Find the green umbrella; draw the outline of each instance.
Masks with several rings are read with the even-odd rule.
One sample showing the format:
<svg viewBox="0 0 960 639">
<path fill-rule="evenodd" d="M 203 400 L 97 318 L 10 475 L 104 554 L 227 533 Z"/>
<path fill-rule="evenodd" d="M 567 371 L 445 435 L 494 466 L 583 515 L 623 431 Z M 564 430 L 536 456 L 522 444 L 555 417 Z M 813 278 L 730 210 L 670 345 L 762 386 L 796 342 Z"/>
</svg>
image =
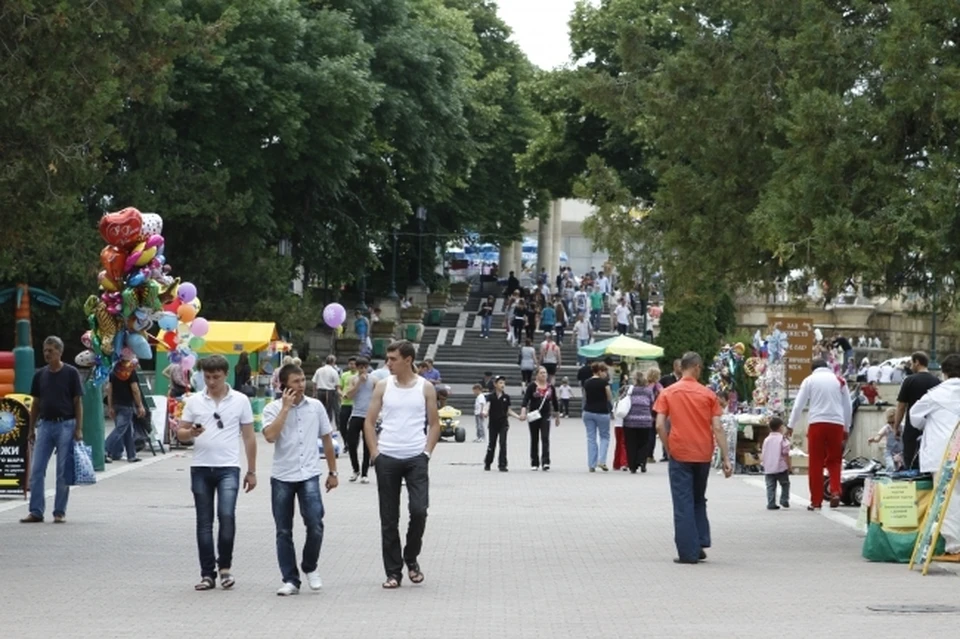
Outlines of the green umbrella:
<svg viewBox="0 0 960 639">
<path fill-rule="evenodd" d="M 640 340 L 623 335 L 619 335 L 614 337 L 581 347 L 578 351 L 578 355 L 585 357 L 597 358 L 606 355 L 614 355 L 639 359 L 657 359 L 663 356 L 663 349 L 659 347 Z"/>
</svg>

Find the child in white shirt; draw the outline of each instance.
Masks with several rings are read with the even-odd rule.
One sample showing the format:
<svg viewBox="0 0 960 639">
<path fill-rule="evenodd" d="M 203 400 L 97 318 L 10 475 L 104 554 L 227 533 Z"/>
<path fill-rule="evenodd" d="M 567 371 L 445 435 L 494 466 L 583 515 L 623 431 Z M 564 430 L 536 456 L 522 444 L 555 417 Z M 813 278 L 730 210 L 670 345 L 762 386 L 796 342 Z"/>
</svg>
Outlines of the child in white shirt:
<svg viewBox="0 0 960 639">
<path fill-rule="evenodd" d="M 572 391 L 567 377 L 563 377 L 561 385 L 558 390 L 558 394 L 561 405 L 561 417 L 569 418 L 569 411 L 570 401 L 572 397 Z"/>
<path fill-rule="evenodd" d="M 473 443 L 485 442 L 485 419 L 483 415 L 484 407 L 487 402 L 483 387 L 479 384 L 473 384 L 473 390 L 475 397 L 474 412 L 475 416 L 476 432 L 476 438 Z"/>
</svg>

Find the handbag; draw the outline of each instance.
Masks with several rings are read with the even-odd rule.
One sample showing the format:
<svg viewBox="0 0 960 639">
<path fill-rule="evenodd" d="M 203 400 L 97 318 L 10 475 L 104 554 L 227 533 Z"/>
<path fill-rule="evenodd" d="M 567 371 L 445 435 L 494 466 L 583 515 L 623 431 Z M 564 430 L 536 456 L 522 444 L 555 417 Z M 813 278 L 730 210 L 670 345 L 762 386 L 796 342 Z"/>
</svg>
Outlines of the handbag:
<svg viewBox="0 0 960 639">
<path fill-rule="evenodd" d="M 546 392 L 538 409 L 531 411 L 527 413 L 527 422 L 532 422 L 537 421 L 541 419 L 541 412 L 547 397 Z M 548 386 L 547 393 L 551 392 Z"/>
<path fill-rule="evenodd" d="M 74 460 L 74 485 L 87 485 L 96 483 L 96 477 L 92 460 L 92 448 L 79 441 L 74 443 L 73 454 Z"/>
<path fill-rule="evenodd" d="M 632 405 L 632 393 L 633 387 L 631 384 L 627 389 L 623 396 L 618 400 L 615 406 L 614 413 L 616 418 L 621 419 L 625 418 L 629 413 Z"/>
</svg>

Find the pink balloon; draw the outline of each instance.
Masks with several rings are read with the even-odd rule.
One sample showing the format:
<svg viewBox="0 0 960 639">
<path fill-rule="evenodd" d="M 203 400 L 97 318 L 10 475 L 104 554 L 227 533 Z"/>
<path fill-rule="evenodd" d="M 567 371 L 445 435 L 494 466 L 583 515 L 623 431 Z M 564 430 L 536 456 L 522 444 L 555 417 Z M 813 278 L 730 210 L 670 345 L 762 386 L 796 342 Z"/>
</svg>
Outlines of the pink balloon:
<svg viewBox="0 0 960 639">
<path fill-rule="evenodd" d="M 203 337 L 209 333 L 209 322 L 204 318 L 198 317 L 193 320 L 190 327 L 192 335 L 199 337 Z"/>
<path fill-rule="evenodd" d="M 148 249 L 160 246 L 164 243 L 164 238 L 159 235 L 152 235 L 145 241 L 145 249 Z"/>
<path fill-rule="evenodd" d="M 184 356 L 181 360 L 181 365 L 184 370 L 189 370 L 193 368 L 196 363 L 196 357 L 192 355 L 187 355 L 189 356 Z"/>
<path fill-rule="evenodd" d="M 134 251 L 127 257 L 124 268 L 124 272 L 128 272 L 134 269 L 138 260 L 139 260 L 142 255 L 142 251 Z"/>
<path fill-rule="evenodd" d="M 81 337 L 81 341 L 83 345 L 87 348 L 92 348 L 92 331 L 88 329 Z"/>
</svg>

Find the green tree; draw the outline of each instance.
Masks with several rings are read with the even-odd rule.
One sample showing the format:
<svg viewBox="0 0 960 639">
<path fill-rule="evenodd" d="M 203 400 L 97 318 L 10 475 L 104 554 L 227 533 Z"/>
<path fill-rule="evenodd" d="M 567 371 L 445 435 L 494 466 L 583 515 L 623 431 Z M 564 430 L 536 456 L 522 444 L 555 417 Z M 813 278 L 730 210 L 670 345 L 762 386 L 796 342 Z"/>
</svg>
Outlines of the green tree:
<svg viewBox="0 0 960 639">
<path fill-rule="evenodd" d="M 660 318 L 660 333 L 656 343 L 664 349 L 662 362 L 668 370 L 673 360 L 681 358 L 687 352 L 697 352 L 705 362 L 704 373 L 704 382 L 708 376 L 707 369 L 717 351 L 719 335 L 715 325 L 716 316 L 714 307 L 701 302 L 685 303 L 677 308 L 668 306 Z"/>
</svg>

